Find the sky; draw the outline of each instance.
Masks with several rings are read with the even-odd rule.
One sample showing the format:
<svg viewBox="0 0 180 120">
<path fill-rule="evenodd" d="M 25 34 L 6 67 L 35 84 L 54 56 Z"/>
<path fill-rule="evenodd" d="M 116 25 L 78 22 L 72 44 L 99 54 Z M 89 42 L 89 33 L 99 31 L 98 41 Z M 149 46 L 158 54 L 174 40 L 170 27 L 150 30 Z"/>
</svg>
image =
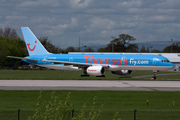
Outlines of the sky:
<svg viewBox="0 0 180 120">
<path fill-rule="evenodd" d="M 54 45 L 64 49 L 70 46 L 79 47 L 79 36 L 80 38 L 80 43 L 87 46 L 98 45 L 103 45 L 108 44 L 112 40 L 111 36 L 118 38 L 120 34 L 128 34 L 136 38 L 136 43 L 144 43 L 145 45 L 150 42 L 154 44 L 158 41 L 162 41 L 162 45 L 168 42 L 172 43 L 171 42 L 171 38 L 174 41 L 180 41 L 180 0 L 0 0 L 0 28 L 10 27 L 16 29 L 18 35 L 23 39 L 20 27 L 29 27 L 37 37 L 48 37 Z"/>
</svg>

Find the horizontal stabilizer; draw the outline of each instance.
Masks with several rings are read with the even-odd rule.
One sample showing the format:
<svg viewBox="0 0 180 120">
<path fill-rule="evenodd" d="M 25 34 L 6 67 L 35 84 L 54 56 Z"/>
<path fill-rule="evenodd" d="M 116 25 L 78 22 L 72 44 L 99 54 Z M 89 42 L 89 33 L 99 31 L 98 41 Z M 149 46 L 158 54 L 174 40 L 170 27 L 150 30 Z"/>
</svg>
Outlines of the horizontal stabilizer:
<svg viewBox="0 0 180 120">
<path fill-rule="evenodd" d="M 33 61 L 37 61 L 36 62 L 40 60 L 27 58 L 21 57 L 10 56 L 6 56 L 10 58 L 21 59 Z"/>
</svg>

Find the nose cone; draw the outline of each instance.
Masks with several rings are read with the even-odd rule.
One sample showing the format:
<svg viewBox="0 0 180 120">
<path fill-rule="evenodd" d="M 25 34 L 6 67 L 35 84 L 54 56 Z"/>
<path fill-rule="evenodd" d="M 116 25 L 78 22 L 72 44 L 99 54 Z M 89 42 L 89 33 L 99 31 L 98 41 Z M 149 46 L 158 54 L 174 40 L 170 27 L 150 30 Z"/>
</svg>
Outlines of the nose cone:
<svg viewBox="0 0 180 120">
<path fill-rule="evenodd" d="M 176 66 L 174 64 L 170 62 L 169 65 L 170 69 L 172 69 Z"/>
</svg>

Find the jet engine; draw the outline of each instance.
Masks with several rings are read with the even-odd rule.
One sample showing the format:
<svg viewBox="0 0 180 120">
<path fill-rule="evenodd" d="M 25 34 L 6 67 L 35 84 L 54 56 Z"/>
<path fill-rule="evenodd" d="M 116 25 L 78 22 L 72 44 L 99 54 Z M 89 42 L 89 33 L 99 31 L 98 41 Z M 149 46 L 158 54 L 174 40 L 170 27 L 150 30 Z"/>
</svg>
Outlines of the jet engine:
<svg viewBox="0 0 180 120">
<path fill-rule="evenodd" d="M 98 76 L 103 76 L 105 72 L 105 70 L 103 66 L 91 66 L 86 69 L 88 70 L 86 70 L 89 75 Z"/>
<path fill-rule="evenodd" d="M 112 71 L 113 74 L 124 75 L 131 75 L 132 74 L 132 70 L 120 70 L 118 71 Z"/>
</svg>

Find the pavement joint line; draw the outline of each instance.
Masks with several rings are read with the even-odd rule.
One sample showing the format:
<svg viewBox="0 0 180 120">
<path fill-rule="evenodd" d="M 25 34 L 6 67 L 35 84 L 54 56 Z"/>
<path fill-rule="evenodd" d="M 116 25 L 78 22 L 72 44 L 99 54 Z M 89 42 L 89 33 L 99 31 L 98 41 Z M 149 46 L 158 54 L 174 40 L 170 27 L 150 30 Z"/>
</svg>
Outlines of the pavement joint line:
<svg viewBox="0 0 180 120">
<path fill-rule="evenodd" d="M 173 75 L 180 74 L 180 73 L 167 73 L 165 74 L 156 74 L 156 76 L 169 75 Z M 152 77 L 154 75 L 145 75 L 141 76 L 136 76 L 131 78 L 141 78 L 148 77 Z"/>
</svg>

